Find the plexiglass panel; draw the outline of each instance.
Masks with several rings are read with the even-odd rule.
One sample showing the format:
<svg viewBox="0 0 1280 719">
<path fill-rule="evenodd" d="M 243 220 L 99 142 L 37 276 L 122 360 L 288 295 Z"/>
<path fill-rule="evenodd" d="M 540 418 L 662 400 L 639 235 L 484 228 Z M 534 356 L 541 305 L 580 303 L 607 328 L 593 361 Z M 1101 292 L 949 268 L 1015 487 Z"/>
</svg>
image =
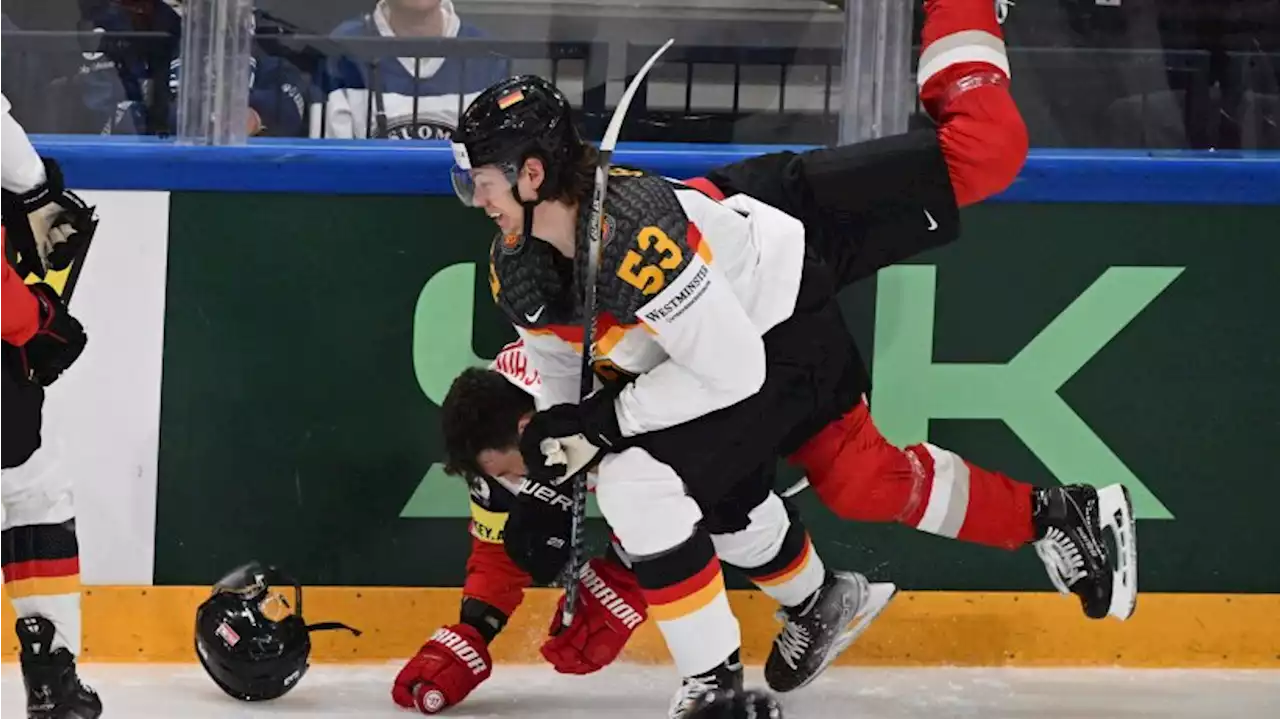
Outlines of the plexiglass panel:
<svg viewBox="0 0 1280 719">
<path fill-rule="evenodd" d="M 1013 73 L 1013 93 L 1028 124 L 1033 147 L 1113 148 L 1274 149 L 1280 147 L 1280 0 L 1017 0 L 998 0 Z"/>
<path fill-rule="evenodd" d="M 244 75 L 250 82 L 245 130 L 251 136 L 397 139 L 446 137 L 469 98 L 496 78 L 527 71 L 550 76 L 582 111 L 587 135 L 598 138 L 630 74 L 667 37 L 677 40 L 634 104 L 622 139 L 680 142 L 826 144 L 900 131 L 913 106 L 923 3 L 894 0 L 850 0 L 850 5 L 816 0 L 247 0 L 253 3 L 253 40 Z M 1013 74 L 1013 91 L 1030 129 L 1033 146 L 1137 148 L 1280 148 L 1280 0 L 971 0 L 990 4 L 1003 23 Z M 177 75 L 183 44 L 181 31 L 197 0 L 9 0 L 4 4 L 3 87 L 21 121 L 37 133 L 172 134 L 177 130 Z"/>
</svg>

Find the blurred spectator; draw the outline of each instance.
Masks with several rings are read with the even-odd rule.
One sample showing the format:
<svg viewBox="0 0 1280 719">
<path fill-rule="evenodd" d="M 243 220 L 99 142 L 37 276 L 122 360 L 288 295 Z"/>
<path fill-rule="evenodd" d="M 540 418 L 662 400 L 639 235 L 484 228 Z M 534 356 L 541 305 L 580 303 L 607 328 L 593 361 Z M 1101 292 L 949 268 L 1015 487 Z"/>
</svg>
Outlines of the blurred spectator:
<svg viewBox="0 0 1280 719">
<path fill-rule="evenodd" d="M 1159 148 L 1272 149 L 1280 147 L 1280 0 L 1217 0 L 1211 3 L 1182 0 L 1154 0 L 1154 14 L 1170 78 L 1169 89 L 1148 89 L 1117 101 L 1107 110 L 1112 131 L 1123 145 Z M 1176 82 L 1177 64 L 1173 62 L 1174 55 L 1199 52 L 1203 57 L 1190 82 Z"/>
<path fill-rule="evenodd" d="M 385 56 L 366 62 L 344 57 L 331 60 L 311 117 L 312 137 L 347 138 L 442 139 L 450 137 L 462 109 L 483 89 L 510 74 L 510 60 L 496 57 L 474 58 L 408 57 Z M 341 24 L 331 33 L 335 37 L 434 38 L 484 38 L 484 32 L 461 21 L 451 0 L 379 0 L 371 12 Z"/>
<path fill-rule="evenodd" d="M 1005 28 L 1014 68 L 1013 92 L 1026 119 L 1035 146 L 1140 148 L 1251 149 L 1280 148 L 1280 0 L 1061 0 L 1045 3 L 1019 2 L 1007 9 Z"/>
<path fill-rule="evenodd" d="M 1117 100 L 1143 91 L 1167 89 L 1172 79 L 1166 76 L 1154 20 L 1148 9 L 1137 6 L 1153 0 L 1130 0 L 1122 5 L 1084 0 L 1052 0 L 1048 2 L 1021 2 L 1006 5 L 1004 29 L 1014 75 L 1011 90 L 1027 123 L 1033 147 L 1124 147 L 1124 140 L 1117 137 L 1106 117 L 1108 107 Z"/>
<path fill-rule="evenodd" d="M 27 131 L 43 133 L 66 131 L 67 119 L 83 113 L 83 107 L 76 101 L 80 93 L 67 85 L 77 76 L 82 62 L 81 47 L 73 34 L 80 14 L 75 0 L 51 0 L 33 5 L 29 3 L 8 3 L 2 15 L 4 36 L 2 70 L 5 95 L 12 102 L 11 113 Z M 31 35 L 28 31 L 66 33 L 62 35 Z"/>
<path fill-rule="evenodd" d="M 102 134 L 165 134 L 176 126 L 176 95 L 181 62 L 179 57 L 183 4 L 180 0 L 109 0 L 86 7 L 86 20 L 96 32 L 105 33 L 96 52 L 85 52 L 80 82 L 89 122 Z M 305 105 L 300 71 L 291 64 L 261 51 L 255 43 L 249 69 L 251 81 L 248 127 L 249 135 L 297 136 L 303 132 Z M 112 33 L 150 31 L 168 36 L 154 38 L 112 38 Z"/>
</svg>

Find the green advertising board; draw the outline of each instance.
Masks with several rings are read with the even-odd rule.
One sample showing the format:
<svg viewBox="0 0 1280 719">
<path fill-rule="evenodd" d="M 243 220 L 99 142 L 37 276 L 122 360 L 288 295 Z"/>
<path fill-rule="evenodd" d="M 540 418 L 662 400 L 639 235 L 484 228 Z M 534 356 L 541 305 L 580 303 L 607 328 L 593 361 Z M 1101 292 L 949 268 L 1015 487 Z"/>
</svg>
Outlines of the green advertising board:
<svg viewBox="0 0 1280 719">
<path fill-rule="evenodd" d="M 1258 569 L 1280 553 L 1269 515 L 1280 500 L 1271 451 L 1280 389 L 1280 333 L 1272 316 L 1280 301 L 1280 245 L 1274 241 L 1280 206 L 1027 203 L 987 205 L 965 211 L 963 239 L 848 290 L 843 300 L 849 323 L 873 368 L 873 415 L 890 440 L 904 444 L 928 439 L 987 467 L 1036 484 L 1125 482 L 1138 506 L 1143 590 L 1193 592 L 1280 592 L 1280 575 Z M 155 583 L 208 584 L 227 568 L 254 556 L 286 566 L 308 585 L 458 586 L 469 544 L 465 487 L 440 473 L 439 403 L 453 376 L 465 366 L 483 363 L 514 336 L 489 299 L 484 266 L 492 224 L 449 197 L 178 193 L 172 194 L 162 399 Z M 865 571 L 909 589 L 1048 589 L 1035 554 L 968 546 L 899 527 L 843 523 L 805 492 L 796 499 L 828 564 Z"/>
</svg>

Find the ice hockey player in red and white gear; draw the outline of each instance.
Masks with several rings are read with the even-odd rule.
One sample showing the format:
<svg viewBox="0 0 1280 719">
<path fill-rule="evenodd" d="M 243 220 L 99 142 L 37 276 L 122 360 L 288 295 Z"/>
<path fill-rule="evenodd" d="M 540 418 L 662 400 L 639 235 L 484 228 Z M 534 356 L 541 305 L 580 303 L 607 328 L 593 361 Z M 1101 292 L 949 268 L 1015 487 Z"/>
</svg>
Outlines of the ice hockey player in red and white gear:
<svg viewBox="0 0 1280 719">
<path fill-rule="evenodd" d="M 950 241 L 958 235 L 958 208 L 975 204 L 1005 189 L 1013 181 L 1027 154 L 1026 129 L 1008 89 L 1010 71 L 997 18 L 986 0 L 926 0 L 919 77 L 921 103 L 938 127 L 842 148 L 799 154 L 778 152 L 721 168 L 688 183 L 717 198 L 744 192 L 802 219 L 808 231 L 808 239 L 836 269 L 842 287 L 921 251 Z M 1058 591 L 1077 594 L 1088 617 L 1128 619 L 1137 605 L 1136 536 L 1128 494 L 1122 485 L 1039 488 L 978 466 L 945 449 L 926 443 L 899 449 L 887 442 L 875 426 L 866 403 L 861 398 L 791 455 L 790 460 L 804 468 L 816 493 L 838 516 L 864 521 L 897 522 L 937 535 L 1010 550 L 1033 544 Z M 1111 528 L 1116 542 L 1115 556 L 1108 556 L 1103 528 Z M 867 387 L 861 365 L 846 386 Z M 848 187 L 857 187 L 857 199 L 848 199 Z"/>
<path fill-rule="evenodd" d="M 493 672 L 488 647 L 523 601 L 524 592 L 535 580 L 507 556 L 503 541 L 512 524 L 508 518 L 522 490 L 535 507 L 530 510 L 562 515 L 569 510 L 562 494 L 540 486 L 524 487 L 522 467 L 513 463 L 486 474 L 476 469 L 476 451 L 466 459 L 447 463 L 448 472 L 464 477 L 470 487 L 472 548 L 467 562 L 459 622 L 439 629 L 397 675 L 391 693 L 396 703 L 431 715 L 461 702 Z M 636 628 L 647 619 L 646 607 L 633 575 L 614 552 L 607 557 L 594 559 L 583 570 L 580 614 L 571 631 L 549 638 L 540 652 L 560 673 L 585 674 L 611 664 Z M 540 383 L 517 344 L 503 350 L 488 370 L 469 370 L 456 380 L 444 407 L 447 446 L 498 445 L 518 429 L 519 412 L 504 412 L 504 407 L 530 405 Z M 485 394 L 468 392 L 474 372 L 496 380 Z"/>
<path fill-rule="evenodd" d="M 38 156 L 20 125 L 10 116 L 8 99 L 3 99 L 2 129 L 3 221 L 3 390 L 0 394 L 3 404 L 3 571 L 6 590 L 17 616 L 16 629 L 29 716 L 41 719 L 92 719 L 101 713 L 101 702 L 94 691 L 80 682 L 75 665 L 81 642 L 79 562 L 71 478 L 58 470 L 58 441 L 43 431 L 44 393 L 81 355 L 88 341 L 83 327 L 70 313 L 55 288 L 44 282 L 23 283 L 28 274 L 44 280 L 48 271 L 64 270 L 80 257 L 97 225 L 92 210 L 64 186 L 56 163 Z"/>
<path fill-rule="evenodd" d="M 468 565 L 460 623 L 438 631 L 398 675 L 392 695 L 399 704 L 431 713 L 458 703 L 490 675 L 491 661 L 486 648 L 521 602 L 525 587 L 554 580 L 568 561 L 569 499 L 559 487 L 528 480 L 518 437 L 535 411 L 534 397 L 541 391 L 540 377 L 530 367 L 521 341 L 506 346 L 488 369 L 467 369 L 454 381 L 443 407 L 448 472 L 465 477 L 471 488 L 473 549 Z M 783 606 L 799 607 L 849 586 L 866 595 L 850 605 L 856 617 L 834 617 L 844 629 L 818 662 L 788 672 L 812 680 L 881 612 L 897 589 L 890 583 L 869 583 L 862 575 L 826 570 L 801 524 L 777 495 L 770 492 L 750 511 L 749 525 L 739 532 L 711 535 L 719 560 L 737 567 Z M 561 633 L 559 608 L 553 620 L 551 635 L 541 647 L 542 656 L 562 674 L 587 674 L 609 665 L 618 655 L 635 629 L 649 617 L 650 607 L 625 554 L 615 543 L 605 556 L 592 559 L 582 569 L 582 604 L 572 625 Z M 784 664 L 791 659 L 782 650 L 801 638 L 792 636 L 775 648 L 769 662 Z"/>
<path fill-rule="evenodd" d="M 1056 586 L 1077 593 L 1088 615 L 1127 617 L 1134 607 L 1136 554 L 1131 509 L 1123 486 L 1034 489 L 929 444 L 898 450 L 878 436 L 862 401 L 870 382 L 833 296 L 840 286 L 958 236 L 960 209 L 1011 184 L 1026 156 L 1026 132 L 1008 91 L 1008 63 L 990 0 L 926 1 L 920 77 L 923 104 L 939 126 L 858 145 L 764 156 L 709 175 L 706 182 L 679 183 L 627 168 L 612 168 L 606 201 L 597 292 L 598 335 L 582 338 L 584 262 L 596 152 L 578 137 L 567 100 L 545 80 L 527 76 L 504 81 L 481 94 L 464 113 L 453 139 L 455 189 L 464 203 L 482 208 L 501 230 L 490 251 L 490 284 L 496 302 L 516 327 L 545 386 L 539 409 L 520 437 L 526 462 L 537 481 L 558 482 L 573 469 L 543 452 L 545 440 L 584 437 L 601 455 L 595 492 L 602 512 L 633 562 L 646 596 L 676 597 L 697 610 L 658 624 L 688 685 L 711 672 L 729 676 L 737 646 L 736 622 L 727 608 L 683 590 L 704 567 L 707 509 L 750 490 L 758 467 L 782 454 L 805 468 L 820 497 L 844 517 L 905 523 L 936 534 L 1008 548 L 1035 543 Z M 579 357 L 585 341 L 591 350 L 600 389 L 579 404 Z M 1117 556 L 1110 558 L 1100 536 L 1107 526 L 1116 530 Z M 790 616 L 788 626 L 807 627 L 802 616 Z M 682 572 L 652 571 L 659 564 Z"/>
</svg>

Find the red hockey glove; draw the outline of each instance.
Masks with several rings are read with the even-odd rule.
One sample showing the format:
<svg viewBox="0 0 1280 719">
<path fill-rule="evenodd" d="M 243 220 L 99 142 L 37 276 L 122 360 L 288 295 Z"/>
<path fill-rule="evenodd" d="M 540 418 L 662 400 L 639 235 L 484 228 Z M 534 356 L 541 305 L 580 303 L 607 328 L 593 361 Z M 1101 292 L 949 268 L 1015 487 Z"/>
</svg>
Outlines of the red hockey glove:
<svg viewBox="0 0 1280 719">
<path fill-rule="evenodd" d="M 36 283 L 29 286 L 32 295 L 36 297 L 39 314 L 39 323 L 35 335 L 20 348 L 23 369 L 28 377 L 43 386 L 50 386 L 79 358 L 87 343 L 87 336 L 81 323 L 70 315 L 63 301 L 52 287 L 43 283 Z"/>
<path fill-rule="evenodd" d="M 404 708 L 416 708 L 424 714 L 435 714 L 461 701 L 491 674 L 492 664 L 486 643 L 476 628 L 466 624 L 457 624 L 437 630 L 397 675 L 392 690 L 393 701 Z"/>
<path fill-rule="evenodd" d="M 551 626 L 552 635 L 541 647 L 541 654 L 558 672 L 568 674 L 590 674 L 610 664 L 619 654 L 636 628 L 647 619 L 646 605 L 634 573 L 618 563 L 596 558 L 587 563 L 580 574 L 582 589 L 579 594 L 580 607 L 571 625 L 561 631 L 561 614 L 564 600 L 562 596 Z"/>
</svg>

